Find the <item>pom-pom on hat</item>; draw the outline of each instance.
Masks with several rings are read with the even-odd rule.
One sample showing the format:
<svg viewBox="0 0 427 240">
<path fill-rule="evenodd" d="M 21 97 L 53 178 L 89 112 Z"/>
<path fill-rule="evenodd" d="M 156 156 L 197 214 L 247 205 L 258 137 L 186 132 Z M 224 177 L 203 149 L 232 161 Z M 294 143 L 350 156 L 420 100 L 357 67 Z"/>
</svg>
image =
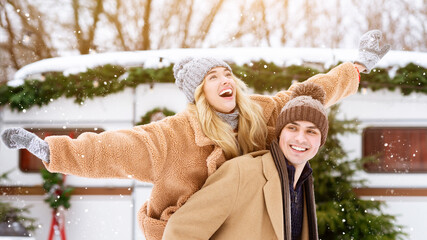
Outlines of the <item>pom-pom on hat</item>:
<svg viewBox="0 0 427 240">
<path fill-rule="evenodd" d="M 276 124 L 276 137 L 279 138 L 282 130 L 288 123 L 299 121 L 308 121 L 314 123 L 321 133 L 321 146 L 323 146 L 326 140 L 329 124 L 326 110 L 324 106 L 326 92 L 320 86 L 313 83 L 302 83 L 296 86 L 289 100 L 282 109 L 278 117 Z"/>
<path fill-rule="evenodd" d="M 224 67 L 231 71 L 231 67 L 225 62 L 222 60 L 210 57 L 203 57 L 199 58 L 189 57 L 184 59 L 183 59 L 174 65 L 173 70 L 174 75 L 175 79 L 175 84 L 183 91 L 187 98 L 189 102 L 194 103 L 195 100 L 194 97 L 195 90 L 202 82 L 207 73 L 214 67 Z"/>
</svg>

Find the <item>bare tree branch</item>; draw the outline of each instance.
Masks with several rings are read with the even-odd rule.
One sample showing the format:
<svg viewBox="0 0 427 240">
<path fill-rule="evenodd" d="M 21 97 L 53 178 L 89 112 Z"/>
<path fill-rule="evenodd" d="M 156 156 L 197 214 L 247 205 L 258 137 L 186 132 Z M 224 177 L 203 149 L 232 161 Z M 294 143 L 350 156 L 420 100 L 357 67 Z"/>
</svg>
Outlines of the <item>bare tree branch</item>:
<svg viewBox="0 0 427 240">
<path fill-rule="evenodd" d="M 84 43 L 83 33 L 82 32 L 79 21 L 80 17 L 79 18 L 79 13 L 80 5 L 79 0 L 73 0 L 72 3 L 73 12 L 74 22 L 74 34 L 76 38 L 78 46 L 80 52 L 81 54 L 84 50 L 81 47 Z"/>
<path fill-rule="evenodd" d="M 52 50 L 47 42 L 48 35 L 44 29 L 43 21 L 42 23 L 41 19 L 40 12 L 30 4 L 24 1 L 17 2 L 8 0 L 9 5 L 14 9 L 21 21 L 22 27 L 20 31 L 22 37 L 27 40 L 26 42 L 22 41 L 18 41 L 18 45 L 25 48 L 29 50 L 33 53 L 34 57 L 31 61 L 52 57 Z M 23 14 L 24 9 L 28 13 Z"/>
<path fill-rule="evenodd" d="M 162 29 L 168 29 L 167 31 L 162 31 L 158 33 L 160 36 L 157 44 L 158 48 L 165 48 L 170 47 L 170 39 L 174 37 L 176 39 L 180 39 L 179 33 L 183 31 L 190 26 L 183 25 L 179 22 L 172 22 L 172 19 L 178 19 L 179 20 L 183 11 L 179 11 L 182 6 L 186 6 L 186 0 L 172 0 L 170 3 L 166 4 L 162 11 L 162 17 L 160 27 Z M 169 31 L 169 26 L 175 25 L 179 26 L 176 31 Z M 183 40 L 181 40 L 182 45 Z M 184 30 L 180 29 L 183 28 Z"/>
<path fill-rule="evenodd" d="M 243 30 L 243 26 L 245 22 L 245 18 L 244 18 L 242 13 L 245 11 L 245 3 L 242 3 L 240 6 L 240 16 L 238 25 L 237 30 L 234 34 L 232 38 L 233 40 L 237 40 L 241 38 L 243 36 L 244 32 L 241 30 Z"/>
<path fill-rule="evenodd" d="M 268 23 L 266 19 L 267 10 L 265 4 L 263 0 L 261 0 L 260 2 L 259 0 L 260 10 L 260 11 L 262 15 L 261 20 L 261 25 L 264 27 L 260 29 L 264 29 L 265 35 L 265 37 L 268 43 L 268 46 L 271 46 L 270 31 L 268 27 L 269 24 Z"/>
<path fill-rule="evenodd" d="M 103 1 L 101 0 L 97 0 L 96 2 L 96 6 L 93 13 L 93 23 L 89 29 L 88 38 L 86 41 L 87 41 L 87 43 L 86 47 L 88 47 L 87 52 L 85 53 L 89 53 L 89 49 L 92 48 L 94 48 L 93 40 L 94 40 L 95 33 L 99 19 L 99 16 L 102 12 L 103 14 Z"/>
<path fill-rule="evenodd" d="M 146 0 L 146 2 L 144 8 L 144 16 L 143 14 L 144 23 L 142 31 L 142 45 L 141 49 L 143 50 L 147 50 L 150 49 L 151 44 L 150 41 L 150 20 L 151 8 L 152 0 Z"/>
<path fill-rule="evenodd" d="M 31 34 L 35 36 L 35 42 L 36 42 L 34 50 L 39 59 L 49 58 L 53 56 L 52 54 L 53 50 L 49 45 L 47 42 L 50 36 L 45 30 L 43 23 L 43 18 L 41 13 L 34 7 L 30 5 L 28 5 L 28 7 L 29 11 L 34 18 L 37 18 L 37 26 L 32 26 L 28 24 L 24 26 L 28 27 L 31 32 Z"/>
<path fill-rule="evenodd" d="M 287 26 L 289 14 L 289 1 L 287 0 L 283 0 L 283 12 L 284 18 L 281 23 L 282 35 L 281 42 L 283 45 L 286 44 L 288 35 Z"/>
<path fill-rule="evenodd" d="M 79 52 L 82 54 L 88 54 L 90 49 L 95 47 L 93 43 L 95 34 L 95 33 L 99 19 L 99 15 L 103 12 L 103 4 L 102 0 L 96 0 L 96 4 L 92 17 L 93 19 L 92 24 L 89 28 L 88 32 L 88 36 L 86 37 L 80 25 L 80 14 L 79 14 L 81 6 L 79 0 L 73 0 L 72 5 L 74 16 L 74 34 L 77 40 Z"/>
<path fill-rule="evenodd" d="M 114 26 L 118 36 L 119 42 L 123 50 L 127 51 L 129 49 L 124 38 L 123 27 L 122 23 L 119 20 L 119 13 L 122 7 L 121 0 L 116 0 L 116 11 L 114 14 L 106 12 L 107 11 L 104 12 L 107 18 Z"/>
<path fill-rule="evenodd" d="M 6 29 L 9 36 L 8 39 L 9 39 L 6 50 L 9 54 L 9 58 L 12 63 L 14 69 L 18 69 L 21 67 L 18 62 L 17 57 L 14 51 L 14 42 L 15 36 L 14 32 L 11 27 L 12 25 L 10 20 L 6 9 L 4 8 L 3 7 L 6 24 Z"/>
<path fill-rule="evenodd" d="M 189 35 L 189 28 L 192 16 L 193 16 L 193 10 L 194 0 L 190 0 L 190 5 L 189 3 L 188 12 L 185 20 L 184 27 L 185 25 L 184 30 L 183 37 L 181 43 L 181 47 L 186 48 L 190 47 L 189 46 L 187 43 Z"/>
<path fill-rule="evenodd" d="M 219 10 L 224 2 L 224 0 L 219 0 L 214 6 L 210 13 L 205 17 L 203 22 L 201 24 L 199 29 L 199 33 L 196 38 L 197 39 L 196 41 L 200 44 L 205 40 L 206 36 L 207 36 L 213 22 Z"/>
</svg>

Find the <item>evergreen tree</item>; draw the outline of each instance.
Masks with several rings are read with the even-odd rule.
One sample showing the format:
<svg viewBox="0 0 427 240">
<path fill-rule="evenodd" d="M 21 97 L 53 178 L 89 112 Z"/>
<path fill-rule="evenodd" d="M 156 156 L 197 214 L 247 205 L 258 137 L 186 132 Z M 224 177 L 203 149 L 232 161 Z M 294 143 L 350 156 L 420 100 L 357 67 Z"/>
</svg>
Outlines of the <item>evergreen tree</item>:
<svg viewBox="0 0 427 240">
<path fill-rule="evenodd" d="M 24 236 L 30 236 L 34 232 L 36 228 L 35 223 L 36 219 L 27 216 L 30 212 L 30 206 L 24 207 L 17 207 L 12 204 L 13 203 L 0 201 L 0 236 L 4 236 L 2 235 L 5 234 L 5 236 L 19 236 L 17 234 L 21 234 Z M 6 172 L 0 174 L 0 181 L 5 180 L 9 180 L 8 176 L 13 170 L 13 169 Z"/>
<path fill-rule="evenodd" d="M 382 213 L 381 207 L 383 207 L 385 203 L 379 201 L 363 200 L 357 197 L 355 193 L 352 189 L 357 185 L 363 185 L 363 181 L 357 181 L 353 179 L 355 172 L 362 169 L 364 162 L 372 160 L 367 158 L 349 160 L 347 154 L 343 148 L 338 136 L 353 133 L 357 133 L 357 122 L 355 119 L 351 120 L 337 120 L 336 115 L 338 110 L 338 106 L 333 106 L 329 114 L 329 120 L 330 126 L 327 140 L 324 147 L 318 153 L 310 162 L 313 169 L 315 193 L 319 233 L 319 238 L 324 240 L 341 239 L 382 239 L 380 240 L 402 239 L 406 234 L 401 230 L 402 226 L 396 225 L 394 216 Z"/>
</svg>

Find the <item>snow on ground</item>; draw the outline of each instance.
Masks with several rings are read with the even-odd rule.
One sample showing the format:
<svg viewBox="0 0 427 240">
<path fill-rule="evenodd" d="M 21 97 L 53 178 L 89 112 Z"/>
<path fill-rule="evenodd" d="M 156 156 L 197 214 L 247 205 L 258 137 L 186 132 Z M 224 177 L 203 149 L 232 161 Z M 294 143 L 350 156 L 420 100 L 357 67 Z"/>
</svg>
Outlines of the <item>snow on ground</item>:
<svg viewBox="0 0 427 240">
<path fill-rule="evenodd" d="M 272 62 L 278 65 L 290 65 L 294 64 L 298 65 L 304 62 L 309 62 L 324 63 L 326 67 L 335 64 L 339 61 L 354 61 L 357 57 L 358 49 L 352 49 L 305 48 L 216 48 L 194 49 L 173 49 L 138 51 L 114 52 L 60 57 L 45 59 L 29 64 L 18 70 L 15 74 L 14 78 L 8 82 L 8 86 L 17 86 L 22 84 L 24 79 L 30 76 L 48 72 L 63 72 L 67 75 L 85 71 L 90 68 L 107 64 L 126 66 L 143 66 L 147 68 L 157 68 L 174 63 L 185 57 L 192 56 L 208 56 L 220 58 L 238 64 L 248 63 L 262 59 L 268 62 Z M 377 67 L 400 66 L 404 66 L 411 62 L 427 68 L 427 53 L 417 52 L 391 51 L 378 63 Z"/>
</svg>

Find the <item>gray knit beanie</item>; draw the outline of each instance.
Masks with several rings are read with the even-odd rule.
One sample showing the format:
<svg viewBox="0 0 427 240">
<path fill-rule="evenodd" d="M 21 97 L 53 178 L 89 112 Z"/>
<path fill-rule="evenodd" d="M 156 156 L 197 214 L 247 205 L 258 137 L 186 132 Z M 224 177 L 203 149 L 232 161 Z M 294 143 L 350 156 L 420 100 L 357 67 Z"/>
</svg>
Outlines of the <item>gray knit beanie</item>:
<svg viewBox="0 0 427 240">
<path fill-rule="evenodd" d="M 313 83 L 302 83 L 295 88 L 290 100 L 285 105 L 282 109 L 278 117 L 276 124 L 276 137 L 279 138 L 282 130 L 287 124 L 296 121 L 308 121 L 314 123 L 321 133 L 321 142 L 320 146 L 324 146 L 328 132 L 328 128 L 329 124 L 326 110 L 323 105 L 326 93 L 320 86 Z"/>
<path fill-rule="evenodd" d="M 190 103 L 194 103 L 195 99 L 194 98 L 195 89 L 201 84 L 205 76 L 212 68 L 221 66 L 226 68 L 231 71 L 231 67 L 225 62 L 222 60 L 210 57 L 206 57 L 198 58 L 189 57 L 184 59 L 183 59 L 174 65 L 173 70 L 174 75 L 175 79 L 175 84 L 183 91 Z"/>
</svg>

